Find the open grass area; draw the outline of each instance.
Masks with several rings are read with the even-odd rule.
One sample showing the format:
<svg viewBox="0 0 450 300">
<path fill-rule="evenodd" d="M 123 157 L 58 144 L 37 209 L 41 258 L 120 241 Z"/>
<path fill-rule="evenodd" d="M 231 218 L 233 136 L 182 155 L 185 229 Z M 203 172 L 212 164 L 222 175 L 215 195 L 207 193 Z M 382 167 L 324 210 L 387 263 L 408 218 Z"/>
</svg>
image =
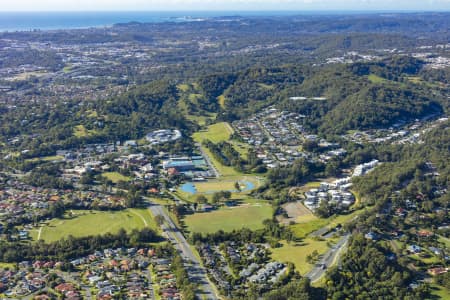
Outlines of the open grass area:
<svg viewBox="0 0 450 300">
<path fill-rule="evenodd" d="M 240 229 L 245 227 L 253 230 L 263 228 L 263 220 L 268 219 L 272 217 L 272 208 L 269 204 L 262 202 L 256 202 L 252 203 L 247 203 L 236 207 L 228 208 L 222 208 L 215 211 L 203 213 L 196 213 L 192 215 L 187 215 L 184 220 L 187 227 L 190 232 L 211 233 L 217 232 L 218 230 L 222 230 L 226 232 L 229 232 L 235 229 Z"/>
<path fill-rule="evenodd" d="M 44 71 L 36 71 L 32 72 L 25 72 L 18 74 L 11 78 L 13 81 L 26 80 L 30 78 L 31 77 L 41 77 L 48 74 L 48 72 Z"/>
<path fill-rule="evenodd" d="M 3 269 L 8 268 L 10 269 L 14 269 L 15 268 L 15 264 L 13 263 L 6 263 L 0 262 L 0 268 Z"/>
<path fill-rule="evenodd" d="M 369 76 L 368 74 L 368 80 L 372 83 L 378 84 L 385 83 L 389 80 L 386 80 L 386 79 L 374 74 L 370 74 Z"/>
<path fill-rule="evenodd" d="M 240 182 L 245 185 L 251 183 L 253 186 L 253 188 L 257 188 L 263 184 L 264 179 L 260 177 L 254 176 L 250 176 L 241 175 L 237 176 L 232 176 L 222 177 L 216 180 L 209 180 L 205 182 L 195 182 L 191 183 L 195 186 L 196 193 L 194 194 L 182 190 L 181 185 L 174 194 L 180 198 L 186 201 L 191 202 L 196 202 L 196 197 L 200 194 L 204 195 L 210 201 L 214 192 L 226 190 L 235 191 L 235 183 Z M 242 186 L 242 192 L 232 192 L 232 199 L 248 202 L 249 200 L 248 195 L 251 191 Z"/>
<path fill-rule="evenodd" d="M 220 174 L 220 175 L 225 177 L 234 176 L 238 176 L 243 174 L 239 172 L 232 167 L 223 165 L 218 161 L 215 158 L 212 154 L 210 150 L 205 147 L 202 147 L 204 151 L 208 156 L 211 162 Z"/>
<path fill-rule="evenodd" d="M 90 118 L 97 118 L 98 116 L 98 112 L 94 110 L 89 110 L 85 113 L 87 113 L 87 117 Z"/>
<path fill-rule="evenodd" d="M 235 185 L 236 181 L 240 183 L 242 192 L 238 192 L 241 194 L 246 192 L 250 192 L 250 190 L 245 190 L 252 186 L 255 188 L 260 185 L 258 179 L 250 176 L 240 176 L 235 178 L 229 177 L 225 179 L 214 180 L 210 180 L 205 182 L 198 182 L 194 183 L 195 186 L 198 193 L 209 193 L 217 191 L 228 190 L 236 190 Z"/>
<path fill-rule="evenodd" d="M 110 180 L 114 183 L 118 183 L 120 181 L 130 181 L 131 179 L 132 178 L 123 175 L 117 172 L 106 172 L 101 174 L 103 175 L 101 176 L 105 177 Z"/>
<path fill-rule="evenodd" d="M 312 253 L 315 249 L 319 254 L 319 255 L 324 254 L 329 248 L 326 241 L 317 241 L 312 239 L 306 238 L 302 242 L 289 244 L 282 240 L 282 247 L 276 248 L 271 248 L 272 255 L 272 259 L 282 262 L 291 262 L 295 265 L 297 272 L 298 270 L 302 276 L 311 271 L 314 265 L 306 262 L 306 257 Z"/>
<path fill-rule="evenodd" d="M 313 232 L 321 228 L 326 227 L 332 228 L 340 224 L 344 224 L 354 219 L 360 214 L 366 210 L 363 209 L 361 210 L 357 210 L 349 214 L 345 215 L 336 215 L 329 218 L 324 219 L 309 215 L 303 216 L 297 219 L 298 224 L 291 225 L 290 227 L 294 233 L 297 238 L 304 238 Z"/>
<path fill-rule="evenodd" d="M 439 236 L 439 237 L 438 241 L 444 244 L 446 244 L 444 245 L 448 248 L 450 248 L 450 239 L 442 236 Z"/>
<path fill-rule="evenodd" d="M 218 102 L 221 108 L 225 108 L 225 102 L 226 100 L 224 95 L 221 95 L 217 97 Z"/>
<path fill-rule="evenodd" d="M 234 149 L 244 158 L 247 159 L 249 150 L 251 149 L 251 146 L 245 143 L 240 142 L 235 140 L 230 140 L 229 142 L 233 145 Z"/>
<path fill-rule="evenodd" d="M 70 72 L 71 70 L 72 72 L 72 67 L 73 69 L 72 65 L 68 64 L 70 65 L 66 65 L 63 69 L 63 72 L 66 73 Z"/>
<path fill-rule="evenodd" d="M 213 143 L 217 143 L 228 140 L 233 132 L 232 128 L 231 127 L 228 123 L 224 122 L 221 122 L 208 126 L 207 130 L 203 130 L 195 133 L 193 134 L 193 138 L 195 141 L 200 143 L 205 140 L 209 140 L 213 142 Z"/>
<path fill-rule="evenodd" d="M 317 217 L 313 216 L 315 217 L 308 217 L 308 219 L 300 223 L 292 225 L 290 227 L 294 234 L 297 238 L 304 238 L 312 232 L 317 230 L 329 224 L 329 220 L 327 219 L 321 219 Z"/>
<path fill-rule="evenodd" d="M 28 159 L 26 160 L 31 162 L 35 161 L 46 161 L 44 162 L 52 161 L 61 160 L 65 157 L 59 156 L 54 155 L 54 156 L 37 157 L 35 158 Z"/>
<path fill-rule="evenodd" d="M 78 125 L 74 127 L 74 130 L 73 135 L 76 137 L 80 137 L 78 138 L 90 136 L 97 134 L 97 131 L 95 130 L 90 130 L 86 129 L 84 125 Z"/>
<path fill-rule="evenodd" d="M 192 93 L 191 92 L 188 96 L 189 101 L 195 103 L 197 103 L 199 99 L 200 99 L 204 96 L 202 94 Z"/>
<path fill-rule="evenodd" d="M 148 209 L 129 209 L 121 211 L 98 211 L 74 210 L 72 218 L 68 215 L 63 219 L 54 219 L 41 229 L 37 229 L 30 232 L 32 239 L 36 241 L 38 239 L 40 230 L 40 238 L 47 242 L 53 242 L 72 234 L 75 237 L 104 234 L 109 232 L 114 233 L 123 228 L 128 231 L 135 229 L 140 229 L 147 226 L 156 229 L 157 227 Z"/>
<path fill-rule="evenodd" d="M 177 86 L 177 87 L 180 91 L 185 92 L 189 91 L 190 89 L 190 85 L 188 84 L 180 84 L 178 85 Z"/>
<path fill-rule="evenodd" d="M 186 117 L 187 119 L 196 123 L 201 126 L 204 126 L 208 120 L 209 121 L 215 119 L 215 118 L 217 114 L 213 113 L 211 113 L 207 115 L 200 115 L 202 116 L 188 114 Z"/>
<path fill-rule="evenodd" d="M 442 286 L 435 284 L 431 284 L 430 286 L 432 298 L 429 299 L 441 299 L 445 300 L 446 299 L 450 299 L 450 290 L 449 290 Z"/>
<path fill-rule="evenodd" d="M 200 143 L 205 140 L 209 140 L 213 142 L 213 143 L 217 143 L 229 140 L 233 130 L 229 123 L 225 122 L 222 122 L 211 125 L 205 130 L 200 131 L 193 134 L 193 138 L 196 142 Z M 207 154 L 211 161 L 222 176 L 234 176 L 241 175 L 243 174 L 237 171 L 232 167 L 225 166 L 216 160 L 210 151 L 205 147 L 203 147 L 204 152 Z M 241 143 L 235 141 L 231 141 L 235 149 L 242 155 L 246 157 L 248 150 L 248 146 Z"/>
<path fill-rule="evenodd" d="M 199 182 L 198 182 L 194 184 L 198 193 L 209 193 L 217 191 L 226 190 L 224 191 L 231 190 L 235 190 L 235 181 L 227 181 L 217 180 L 219 181 L 213 180 L 215 181 Z"/>
</svg>

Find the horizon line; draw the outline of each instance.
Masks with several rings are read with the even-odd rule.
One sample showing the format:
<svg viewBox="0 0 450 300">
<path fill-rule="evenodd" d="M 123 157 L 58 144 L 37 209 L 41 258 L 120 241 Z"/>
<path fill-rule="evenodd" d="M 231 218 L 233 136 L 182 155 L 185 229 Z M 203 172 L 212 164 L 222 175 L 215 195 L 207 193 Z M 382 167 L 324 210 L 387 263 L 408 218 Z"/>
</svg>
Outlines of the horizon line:
<svg viewBox="0 0 450 300">
<path fill-rule="evenodd" d="M 253 9 L 196 9 L 182 9 L 174 10 L 170 9 L 146 10 L 112 9 L 98 10 L 88 10 L 90 9 L 82 10 L 0 10 L 0 13 L 85 13 L 124 12 L 134 12 L 139 13 L 154 12 L 252 12 L 256 13 L 261 12 L 277 12 L 292 13 L 325 12 L 362 12 L 385 13 L 441 13 L 450 12 L 450 8 L 448 9 L 435 9 L 431 10 L 425 9 L 397 9 L 393 10 L 385 9 L 325 9 L 300 9 L 296 10 L 282 9 L 261 9 L 257 10 Z"/>
</svg>

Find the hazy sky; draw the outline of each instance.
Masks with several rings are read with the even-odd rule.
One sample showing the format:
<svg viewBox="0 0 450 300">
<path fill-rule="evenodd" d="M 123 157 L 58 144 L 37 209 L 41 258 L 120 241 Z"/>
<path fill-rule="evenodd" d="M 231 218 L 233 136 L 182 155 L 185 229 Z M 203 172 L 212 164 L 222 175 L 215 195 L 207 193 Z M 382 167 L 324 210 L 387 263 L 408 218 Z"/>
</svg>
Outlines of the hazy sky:
<svg viewBox="0 0 450 300">
<path fill-rule="evenodd" d="M 450 0 L 0 0 L 0 11 L 45 11 L 98 10 L 129 10 L 133 11 L 158 10 L 236 10 L 349 10 L 445 10 L 450 11 Z"/>
</svg>

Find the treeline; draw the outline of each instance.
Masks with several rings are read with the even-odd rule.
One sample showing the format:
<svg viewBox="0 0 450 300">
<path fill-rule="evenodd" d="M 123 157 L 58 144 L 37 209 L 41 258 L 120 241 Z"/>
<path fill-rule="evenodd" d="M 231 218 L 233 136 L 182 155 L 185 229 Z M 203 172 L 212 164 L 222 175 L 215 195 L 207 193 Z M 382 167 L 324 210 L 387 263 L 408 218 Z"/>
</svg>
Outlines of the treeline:
<svg viewBox="0 0 450 300">
<path fill-rule="evenodd" d="M 21 156 L 11 160 L 16 164 L 23 164 L 23 159 L 56 154 L 56 150 L 76 148 L 84 144 L 123 141 L 143 138 L 151 129 L 166 128 L 179 128 L 187 138 L 197 127 L 193 123 L 187 120 L 177 107 L 178 96 L 176 87 L 171 83 L 164 81 L 155 81 L 131 89 L 127 92 L 109 99 L 91 103 L 80 103 L 76 101 L 69 101 L 52 104 L 44 103 L 21 103 L 13 110 L 5 110 L 0 116 L 1 125 L 0 130 L 3 142 L 7 143 L 7 139 L 21 135 L 21 140 L 10 147 L 16 151 L 26 150 Z M 83 126 L 89 134 L 78 136 L 74 134 L 76 126 Z M 92 111 L 96 111 L 95 115 L 91 115 Z M 33 110 L 33 114 L 28 113 Z"/>
<path fill-rule="evenodd" d="M 172 261 L 171 268 L 176 278 L 177 283 L 177 287 L 179 287 L 183 295 L 183 299 L 188 300 L 195 300 L 196 298 L 195 293 L 197 286 L 190 280 L 189 275 L 186 270 L 182 259 L 177 253 Z"/>
<path fill-rule="evenodd" d="M 84 256 L 98 250 L 109 248 L 128 247 L 134 247 L 145 246 L 146 243 L 157 242 L 163 240 L 156 232 L 149 228 L 145 228 L 141 230 L 134 230 L 128 233 L 122 228 L 117 234 L 108 233 L 103 235 L 82 237 L 78 238 L 71 236 L 52 243 L 46 243 L 40 240 L 35 243 L 10 242 L 4 242 L 0 243 L 0 261 L 7 262 L 18 262 L 26 260 L 54 260 L 66 262 L 71 259 Z"/>
<path fill-rule="evenodd" d="M 268 175 L 269 185 L 273 187 L 285 187 L 294 186 L 298 185 L 307 181 L 313 177 L 317 177 L 319 174 L 325 170 L 325 166 L 321 163 L 315 163 L 303 158 L 297 160 L 291 165 L 279 167 L 269 170 Z"/>
<path fill-rule="evenodd" d="M 231 143 L 227 142 L 220 142 L 216 144 L 208 140 L 203 141 L 203 145 L 210 150 L 215 159 L 221 163 L 222 165 L 234 167 L 237 171 L 242 172 L 250 172 L 263 173 L 267 170 L 262 164 L 261 160 L 257 158 L 255 151 L 249 150 L 247 159 L 244 159 Z"/>
<path fill-rule="evenodd" d="M 327 299 L 325 290 L 321 288 L 312 287 L 308 278 L 301 278 L 293 281 L 282 287 L 272 291 L 264 295 L 262 299 L 269 300 L 295 300 L 299 299 L 306 300 L 323 300 Z"/>
<path fill-rule="evenodd" d="M 426 195 L 432 196 L 433 186 L 447 186 L 450 179 L 450 167 L 448 163 L 450 160 L 450 132 L 449 121 L 428 132 L 424 138 L 424 143 L 412 145 L 392 146 L 385 146 L 381 145 L 370 150 L 375 156 L 389 162 L 384 163 L 366 176 L 354 178 L 354 187 L 366 201 L 373 203 L 384 200 L 390 197 L 394 191 L 406 188 L 415 189 Z M 434 167 L 439 176 L 432 177 L 424 175 L 427 173 L 432 173 L 433 169 L 429 169 Z M 421 187 L 419 191 L 417 187 Z"/>
<path fill-rule="evenodd" d="M 287 227 L 281 226 L 276 220 L 267 219 L 263 221 L 264 228 L 253 231 L 247 228 L 243 228 L 238 230 L 234 230 L 230 232 L 225 232 L 221 230 L 214 233 L 203 234 L 195 232 L 190 236 L 190 240 L 193 244 L 200 243 L 206 243 L 217 244 L 229 241 L 244 241 L 256 243 L 270 243 L 274 247 L 278 246 L 280 240 L 294 241 L 295 237 L 292 231 Z"/>
<path fill-rule="evenodd" d="M 63 189 L 71 189 L 74 187 L 71 183 L 64 180 L 60 177 L 61 173 L 59 164 L 47 163 L 48 164 L 43 164 L 33 169 L 30 174 L 25 177 L 25 182 L 33 186 L 48 188 Z"/>
<path fill-rule="evenodd" d="M 327 272 L 326 279 L 327 299 L 339 300 L 352 299 L 384 299 L 388 300 L 401 299 L 423 299 L 429 294 L 425 286 L 420 286 L 412 291 L 408 286 L 412 279 L 410 272 L 403 268 L 393 261 L 389 261 L 386 256 L 386 250 L 382 248 L 376 243 L 369 241 L 359 234 L 351 239 L 347 252 L 343 255 L 340 267 L 334 267 Z"/>
<path fill-rule="evenodd" d="M 33 49 L 29 49 L 25 51 L 9 50 L 0 52 L 0 58 L 5 58 L 0 60 L 0 68 L 17 67 L 24 65 L 32 65 L 39 66 L 52 71 L 57 71 L 63 68 L 64 64 L 61 56 L 60 56 L 54 51 L 42 51 Z"/>
</svg>

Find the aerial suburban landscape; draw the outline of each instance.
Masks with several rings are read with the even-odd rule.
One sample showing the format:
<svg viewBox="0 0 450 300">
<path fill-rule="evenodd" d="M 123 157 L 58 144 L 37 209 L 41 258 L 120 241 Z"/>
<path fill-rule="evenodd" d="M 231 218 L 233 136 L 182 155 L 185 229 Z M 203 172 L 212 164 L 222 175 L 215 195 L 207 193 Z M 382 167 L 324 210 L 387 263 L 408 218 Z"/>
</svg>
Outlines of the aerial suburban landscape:
<svg viewBox="0 0 450 300">
<path fill-rule="evenodd" d="M 450 12 L 432 12 L 275 13 L 179 15 L 159 21 L 118 21 L 113 24 L 53 28 L 1 29 L 0 38 L 0 299 L 262 299 L 266 300 L 299 299 L 450 299 L 450 192 Z"/>
</svg>

